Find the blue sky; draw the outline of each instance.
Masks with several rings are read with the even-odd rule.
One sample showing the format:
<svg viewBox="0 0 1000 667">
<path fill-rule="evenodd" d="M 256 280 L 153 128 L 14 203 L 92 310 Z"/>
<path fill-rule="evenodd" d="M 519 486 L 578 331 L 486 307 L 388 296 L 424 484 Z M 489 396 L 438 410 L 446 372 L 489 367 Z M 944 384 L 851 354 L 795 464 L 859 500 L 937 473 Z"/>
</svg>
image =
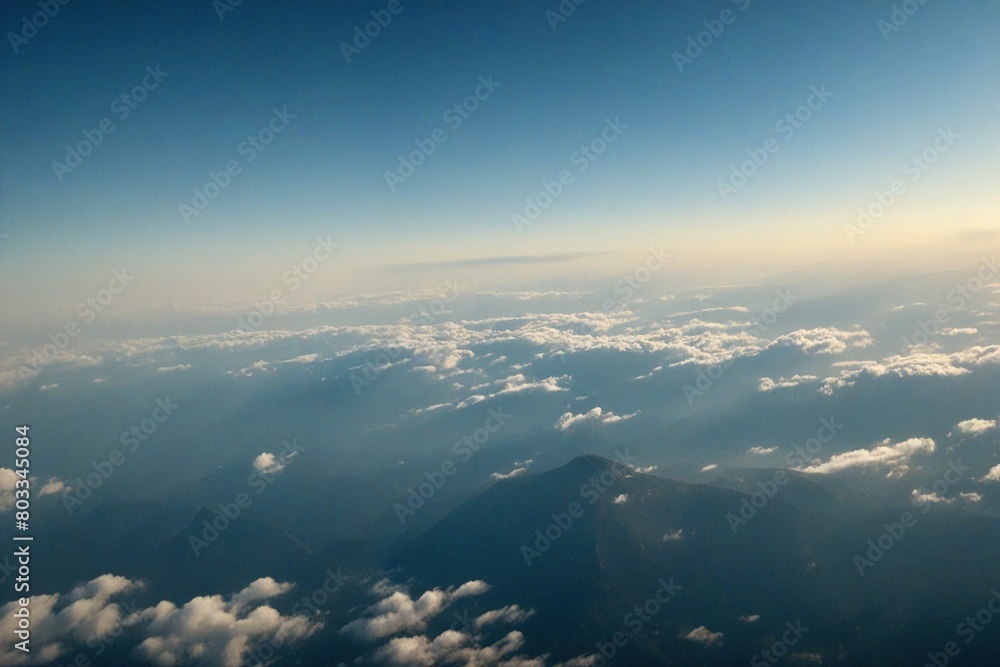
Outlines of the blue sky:
<svg viewBox="0 0 1000 667">
<path fill-rule="evenodd" d="M 234 296 L 259 273 L 275 273 L 306 251 L 317 235 L 334 234 L 354 274 L 392 263 L 563 252 L 638 251 L 651 241 L 670 241 L 695 266 L 750 249 L 772 264 L 793 266 L 832 257 L 856 261 L 874 256 L 845 244 L 841 227 L 947 126 L 962 138 L 891 213 L 903 222 L 866 247 L 875 255 L 901 243 L 940 244 L 940 237 L 995 225 L 997 154 L 997 23 L 1000 8 L 989 2 L 929 2 L 885 39 L 877 23 L 892 16 L 891 2 L 833 3 L 718 2 L 640 3 L 627 9 L 608 1 L 588 0 L 553 31 L 545 14 L 559 3 L 408 3 L 348 64 L 340 48 L 384 3 L 304 3 L 297 7 L 246 1 L 220 19 L 210 2 L 187 2 L 140 10 L 117 3 L 69 4 L 20 49 L 3 54 L 3 119 L 0 224 L 8 237 L 0 251 L 0 278 L 19 294 L 45 283 L 55 300 L 81 281 L 93 285 L 122 263 L 147 267 L 153 284 L 180 275 L 191 279 L 149 298 L 193 300 Z M 716 184 L 775 133 L 775 122 L 807 101 L 811 87 L 824 85 L 834 94 L 734 196 L 722 202 Z M 529 229 L 518 235 L 510 219 L 566 168 L 575 180 Z M 207 208 L 186 223 L 177 209 L 233 158 L 243 169 Z M 391 192 L 383 174 L 439 127 L 448 135 L 413 175 Z M 58 181 L 51 164 L 107 117 L 116 127 L 78 167 Z M 615 117 L 629 127 L 585 172 L 576 173 L 570 156 Z M 672 56 L 726 9 L 735 18 L 681 73 Z M 142 81 L 146 67 L 159 65 L 169 75 L 123 120 L 111 109 L 115 99 Z M 250 164 L 237 148 L 266 125 L 276 107 L 296 116 Z M 501 83 L 458 128 L 448 127 L 442 113 L 474 92 L 481 76 Z M 364 291 L 374 278 L 333 277 L 322 287 L 332 293 Z M 3 26 L 15 31 L 36 5 L 14 2 L 4 7 Z"/>
</svg>

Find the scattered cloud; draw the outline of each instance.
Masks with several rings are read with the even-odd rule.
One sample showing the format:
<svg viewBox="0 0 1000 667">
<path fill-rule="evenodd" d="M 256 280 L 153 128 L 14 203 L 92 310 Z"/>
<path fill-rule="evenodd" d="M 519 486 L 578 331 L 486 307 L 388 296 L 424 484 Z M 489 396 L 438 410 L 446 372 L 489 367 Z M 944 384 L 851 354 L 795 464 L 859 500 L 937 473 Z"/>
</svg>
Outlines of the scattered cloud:
<svg viewBox="0 0 1000 667">
<path fill-rule="evenodd" d="M 758 391 L 764 392 L 782 388 L 791 388 L 806 383 L 818 380 L 817 376 L 811 375 L 794 375 L 789 378 L 780 377 L 777 381 L 767 377 L 760 378 L 758 385 Z"/>
<path fill-rule="evenodd" d="M 803 472 L 821 474 L 829 474 L 857 468 L 889 467 L 888 477 L 898 477 L 908 472 L 910 458 L 919 453 L 931 453 L 935 451 L 935 442 L 929 438 L 911 438 L 893 445 L 888 438 L 871 449 L 859 449 L 837 454 L 827 461 L 821 463 L 815 462 L 809 466 L 798 468 Z"/>
<path fill-rule="evenodd" d="M 771 454 L 777 451 L 778 447 L 769 447 L 753 446 L 748 451 L 749 454 L 761 456 Z"/>
<path fill-rule="evenodd" d="M 713 632 L 709 630 L 705 626 L 701 626 L 681 636 L 685 639 L 701 644 L 707 648 L 721 643 L 725 635 L 720 632 Z"/>
<path fill-rule="evenodd" d="M 982 434 L 997 427 L 997 421 L 977 418 L 973 418 L 957 423 L 956 428 L 963 434 L 977 436 Z"/>
<path fill-rule="evenodd" d="M 454 601 L 465 597 L 481 595 L 490 589 L 487 583 L 479 580 L 466 582 L 457 588 L 451 587 L 444 589 L 436 588 L 426 591 L 415 601 L 405 590 L 385 588 L 389 583 L 383 580 L 372 591 L 378 593 L 389 593 L 382 600 L 366 609 L 363 617 L 350 622 L 339 631 L 343 634 L 348 634 L 369 641 L 384 638 L 405 630 L 423 630 L 428 620 L 440 613 Z"/>
<path fill-rule="evenodd" d="M 1000 465 L 996 465 L 990 469 L 988 473 L 980 480 L 982 481 L 993 481 L 1000 482 Z"/>
<path fill-rule="evenodd" d="M 563 431 L 577 424 L 589 421 L 605 424 L 613 423 L 630 419 L 638 413 L 633 413 L 622 416 L 616 415 L 610 411 L 604 412 L 601 407 L 595 407 L 585 413 L 575 415 L 570 412 L 564 413 L 555 424 L 556 429 Z"/>
</svg>

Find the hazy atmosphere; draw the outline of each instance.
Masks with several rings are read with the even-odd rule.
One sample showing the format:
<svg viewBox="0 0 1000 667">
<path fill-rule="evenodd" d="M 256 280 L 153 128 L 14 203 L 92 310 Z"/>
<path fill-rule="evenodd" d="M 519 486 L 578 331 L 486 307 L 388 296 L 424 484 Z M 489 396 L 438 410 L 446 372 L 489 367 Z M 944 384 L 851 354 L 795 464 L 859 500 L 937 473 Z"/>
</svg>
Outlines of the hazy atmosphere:
<svg viewBox="0 0 1000 667">
<path fill-rule="evenodd" d="M 1000 372 L 1000 40 L 1000 4 L 983 0 L 780 2 L 776 0 L 471 2 L 197 0 L 157 3 L 15 0 L 0 7 L 0 284 L 0 442 L 0 665 L 314 666 L 893 665 L 989 665 L 1000 656 Z"/>
</svg>

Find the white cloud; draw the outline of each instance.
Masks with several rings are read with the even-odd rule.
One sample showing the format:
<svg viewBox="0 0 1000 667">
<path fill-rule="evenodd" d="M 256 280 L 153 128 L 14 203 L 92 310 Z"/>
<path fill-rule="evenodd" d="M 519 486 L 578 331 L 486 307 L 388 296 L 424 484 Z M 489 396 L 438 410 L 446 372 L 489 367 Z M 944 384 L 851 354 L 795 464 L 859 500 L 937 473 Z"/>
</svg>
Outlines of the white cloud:
<svg viewBox="0 0 1000 667">
<path fill-rule="evenodd" d="M 924 350 L 912 350 L 906 355 L 895 355 L 879 361 L 861 361 L 836 363 L 834 367 L 845 368 L 839 375 L 827 378 L 823 382 L 822 392 L 829 394 L 840 388 L 853 386 L 860 377 L 865 376 L 876 378 L 891 376 L 901 378 L 905 377 L 924 376 L 955 377 L 971 373 L 971 367 L 1000 363 L 1000 345 L 986 346 L 975 346 L 959 352 L 948 354 Z"/>
<path fill-rule="evenodd" d="M 283 457 L 267 452 L 263 452 L 255 458 L 252 464 L 254 469 L 261 473 L 269 475 L 274 475 L 281 472 L 287 466 L 288 462 L 299 453 L 294 451 Z"/>
<path fill-rule="evenodd" d="M 691 631 L 682 637 L 687 640 L 702 644 L 705 648 L 721 643 L 725 635 L 720 632 L 712 632 L 703 625 Z"/>
<path fill-rule="evenodd" d="M 527 471 L 527 467 L 518 467 L 507 473 L 499 473 L 495 472 L 491 474 L 491 478 L 495 480 L 504 480 L 512 478 L 519 476 L 523 474 Z"/>
<path fill-rule="evenodd" d="M 911 500 L 916 505 L 939 504 L 950 504 L 955 499 L 946 498 L 939 495 L 935 490 L 928 493 L 923 493 L 915 489 L 911 492 Z"/>
<path fill-rule="evenodd" d="M 1000 482 L 1000 465 L 995 465 L 997 466 L 992 467 L 988 473 L 982 478 L 981 477 L 981 481 L 993 481 Z"/>
<path fill-rule="evenodd" d="M 32 653 L 25 653 L 14 648 L 12 639 L 18 622 L 15 612 L 20 608 L 17 600 L 0 607 L 0 633 L 6 638 L 0 652 L 0 665 L 51 664 L 76 646 L 81 646 L 90 639 L 100 639 L 120 629 L 124 615 L 122 607 L 110 601 L 112 597 L 141 588 L 143 583 L 118 576 L 105 574 L 75 588 L 68 594 L 35 595 L 30 598 Z"/>
<path fill-rule="evenodd" d="M 157 373 L 166 373 L 176 371 L 192 369 L 190 364 L 178 364 L 178 365 L 158 367 L 156 370 Z"/>
<path fill-rule="evenodd" d="M 782 388 L 791 388 L 809 382 L 817 381 L 817 376 L 811 375 L 794 375 L 790 378 L 780 377 L 777 381 L 767 377 L 763 377 L 759 379 L 758 386 L 758 391 L 764 392 Z"/>
<path fill-rule="evenodd" d="M 869 332 L 861 329 L 850 331 L 845 331 L 830 327 L 825 328 L 801 329 L 781 336 L 773 340 L 767 347 L 794 346 L 809 355 L 825 355 L 840 354 L 851 348 L 866 347 L 875 344 Z"/>
<path fill-rule="evenodd" d="M 718 467 L 717 464 L 708 464 L 701 469 L 702 472 L 709 472 L 716 469 Z"/>
<path fill-rule="evenodd" d="M 444 589 L 436 588 L 426 591 L 415 600 L 404 590 L 397 588 L 388 588 L 388 582 L 383 580 L 372 590 L 377 593 L 389 593 L 382 600 L 366 609 L 363 617 L 350 622 L 339 631 L 343 634 L 349 634 L 358 638 L 370 641 L 387 637 L 405 630 L 423 630 L 428 620 L 440 613 L 454 601 L 465 597 L 479 595 L 490 589 L 484 581 L 470 581 L 457 588 L 451 587 Z"/>
<path fill-rule="evenodd" d="M 564 413 L 555 424 L 555 428 L 562 431 L 566 430 L 574 425 L 589 421 L 605 424 L 613 423 L 626 420 L 636 416 L 637 413 L 633 413 L 622 416 L 616 415 L 611 412 L 604 412 L 601 407 L 595 407 L 585 413 L 575 415 L 570 412 Z"/>
<path fill-rule="evenodd" d="M 0 513 L 6 512 L 15 506 L 16 499 L 17 482 L 22 479 L 14 469 L 0 468 Z M 32 489 L 32 494 L 39 497 L 61 492 L 66 487 L 62 480 L 51 478 L 36 490 Z M 32 487 L 36 486 L 40 481 L 32 480 Z"/>
<path fill-rule="evenodd" d="M 973 327 L 968 327 L 964 328 L 946 328 L 941 331 L 939 335 L 946 336 L 969 335 L 974 335 L 978 333 L 978 329 Z"/>
<path fill-rule="evenodd" d="M 982 501 L 982 495 L 978 493 L 974 492 L 962 492 L 964 493 L 959 493 L 959 497 L 969 503 L 977 503 Z"/>
<path fill-rule="evenodd" d="M 754 623 L 760 620 L 760 616 L 757 614 L 751 614 L 749 615 L 740 616 L 739 619 L 742 622 L 747 624 Z"/>
<path fill-rule="evenodd" d="M 638 467 L 634 468 L 635 472 L 646 474 L 650 473 L 656 470 L 659 467 L 656 465 L 648 465 L 650 466 Z"/>
<path fill-rule="evenodd" d="M 676 542 L 684 540 L 683 529 L 679 529 L 674 531 L 670 531 L 663 535 L 661 542 Z"/>
<path fill-rule="evenodd" d="M 287 592 L 293 585 L 267 578 L 258 579 L 226 601 L 219 595 L 196 597 L 179 608 L 169 601 L 162 601 L 150 608 L 128 610 L 131 605 L 126 602 L 113 602 L 112 598 L 143 588 L 143 583 L 110 574 L 105 574 L 75 588 L 68 594 L 35 595 L 31 599 L 32 653 L 24 653 L 13 648 L 0 649 L 0 665 L 52 664 L 75 648 L 83 651 L 85 643 L 110 636 L 118 636 L 122 627 L 133 627 L 144 637 L 133 653 L 143 660 L 162 666 L 194 663 L 238 667 L 246 661 L 248 647 L 267 638 L 285 644 L 306 638 L 321 628 L 323 624 L 302 616 L 283 616 L 271 607 L 259 603 Z M 14 614 L 19 604 L 14 600 L 0 609 L 0 631 L 6 637 L 12 637 L 17 620 Z"/>
<path fill-rule="evenodd" d="M 613 503 L 616 504 L 624 504 L 628 502 L 630 498 L 628 494 L 620 494 L 614 498 Z"/>
<path fill-rule="evenodd" d="M 220 595 L 198 596 L 179 607 L 168 601 L 162 601 L 153 607 L 132 614 L 123 621 L 126 626 L 138 626 L 146 637 L 134 651 L 138 656 L 157 665 L 168 666 L 195 662 L 230 667 L 239 667 L 245 663 L 249 648 L 268 638 L 281 645 L 304 640 L 322 628 L 323 623 L 301 615 L 284 616 L 262 601 L 284 594 L 293 588 L 292 584 L 277 582 L 270 578 L 260 578 L 226 600 Z"/>
<path fill-rule="evenodd" d="M 888 438 L 871 449 L 858 449 L 835 455 L 826 462 L 813 464 L 798 469 L 804 472 L 822 474 L 828 474 L 856 468 L 889 467 L 888 476 L 897 477 L 907 472 L 910 458 L 919 453 L 931 453 L 935 451 L 935 442 L 929 438 L 912 438 L 892 445 Z"/>
<path fill-rule="evenodd" d="M 996 428 L 997 424 L 996 420 L 992 420 L 973 418 L 957 423 L 956 428 L 963 434 L 977 436 L 990 430 Z"/>
<path fill-rule="evenodd" d="M 762 456 L 764 455 L 768 455 L 774 452 L 779 448 L 775 447 L 769 447 L 753 446 L 748 451 L 749 454 Z"/>
</svg>

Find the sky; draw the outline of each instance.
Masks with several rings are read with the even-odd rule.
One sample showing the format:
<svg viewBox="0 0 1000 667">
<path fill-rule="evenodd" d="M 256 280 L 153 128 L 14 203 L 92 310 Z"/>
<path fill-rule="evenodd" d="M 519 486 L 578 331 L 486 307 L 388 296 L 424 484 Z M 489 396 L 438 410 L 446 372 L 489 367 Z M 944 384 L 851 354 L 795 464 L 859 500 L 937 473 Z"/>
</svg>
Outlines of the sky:
<svg viewBox="0 0 1000 667">
<path fill-rule="evenodd" d="M 340 245 L 336 254 L 294 297 L 303 300 L 436 284 L 461 261 L 485 287 L 572 280 L 633 263 L 652 245 L 670 247 L 676 267 L 717 281 L 726 270 L 773 272 L 829 262 L 891 264 L 974 261 L 985 243 L 995 246 L 999 133 L 995 117 L 999 47 L 993 30 L 1000 8 L 987 1 L 928 2 L 894 30 L 891 2 L 785 4 L 759 1 L 638 3 L 627 15 L 609 1 L 589 0 L 557 20 L 558 3 L 401 3 L 389 14 L 385 3 L 300 3 L 294 7 L 248 0 L 221 12 L 208 0 L 147 7 L 109 2 L 67 4 L 28 40 L 7 37 L 2 63 L 0 196 L 0 300 L 7 317 L 33 316 L 95 292 L 122 266 L 139 275 L 121 308 L 184 307 L 263 297 L 324 238 Z M 857 239 L 844 230 L 898 178 L 905 189 Z M 773 151 L 744 183 L 722 195 L 718 184 L 770 141 Z M 89 132 L 101 142 L 72 170 L 54 166 Z M 195 196 L 233 161 L 239 171 L 200 211 Z M 37 7 L 32 3 L 5 3 L 1 22 L 12 35 Z M 569 180 L 550 204 L 524 225 L 528 200 L 546 203 L 544 184 L 558 184 L 561 173 Z M 410 175 L 387 183 L 420 142 L 434 149 Z M 348 48 L 373 13 L 391 18 L 363 48 Z M 796 127 L 775 125 L 811 100 L 815 106 Z M 257 149 L 244 142 L 270 124 L 281 129 Z M 929 150 L 935 164 L 915 170 L 912 158 Z M 119 99 L 147 81 L 139 103 Z M 467 114 L 453 110 L 478 93 Z M 596 139 L 600 154 L 579 151 Z"/>
</svg>

